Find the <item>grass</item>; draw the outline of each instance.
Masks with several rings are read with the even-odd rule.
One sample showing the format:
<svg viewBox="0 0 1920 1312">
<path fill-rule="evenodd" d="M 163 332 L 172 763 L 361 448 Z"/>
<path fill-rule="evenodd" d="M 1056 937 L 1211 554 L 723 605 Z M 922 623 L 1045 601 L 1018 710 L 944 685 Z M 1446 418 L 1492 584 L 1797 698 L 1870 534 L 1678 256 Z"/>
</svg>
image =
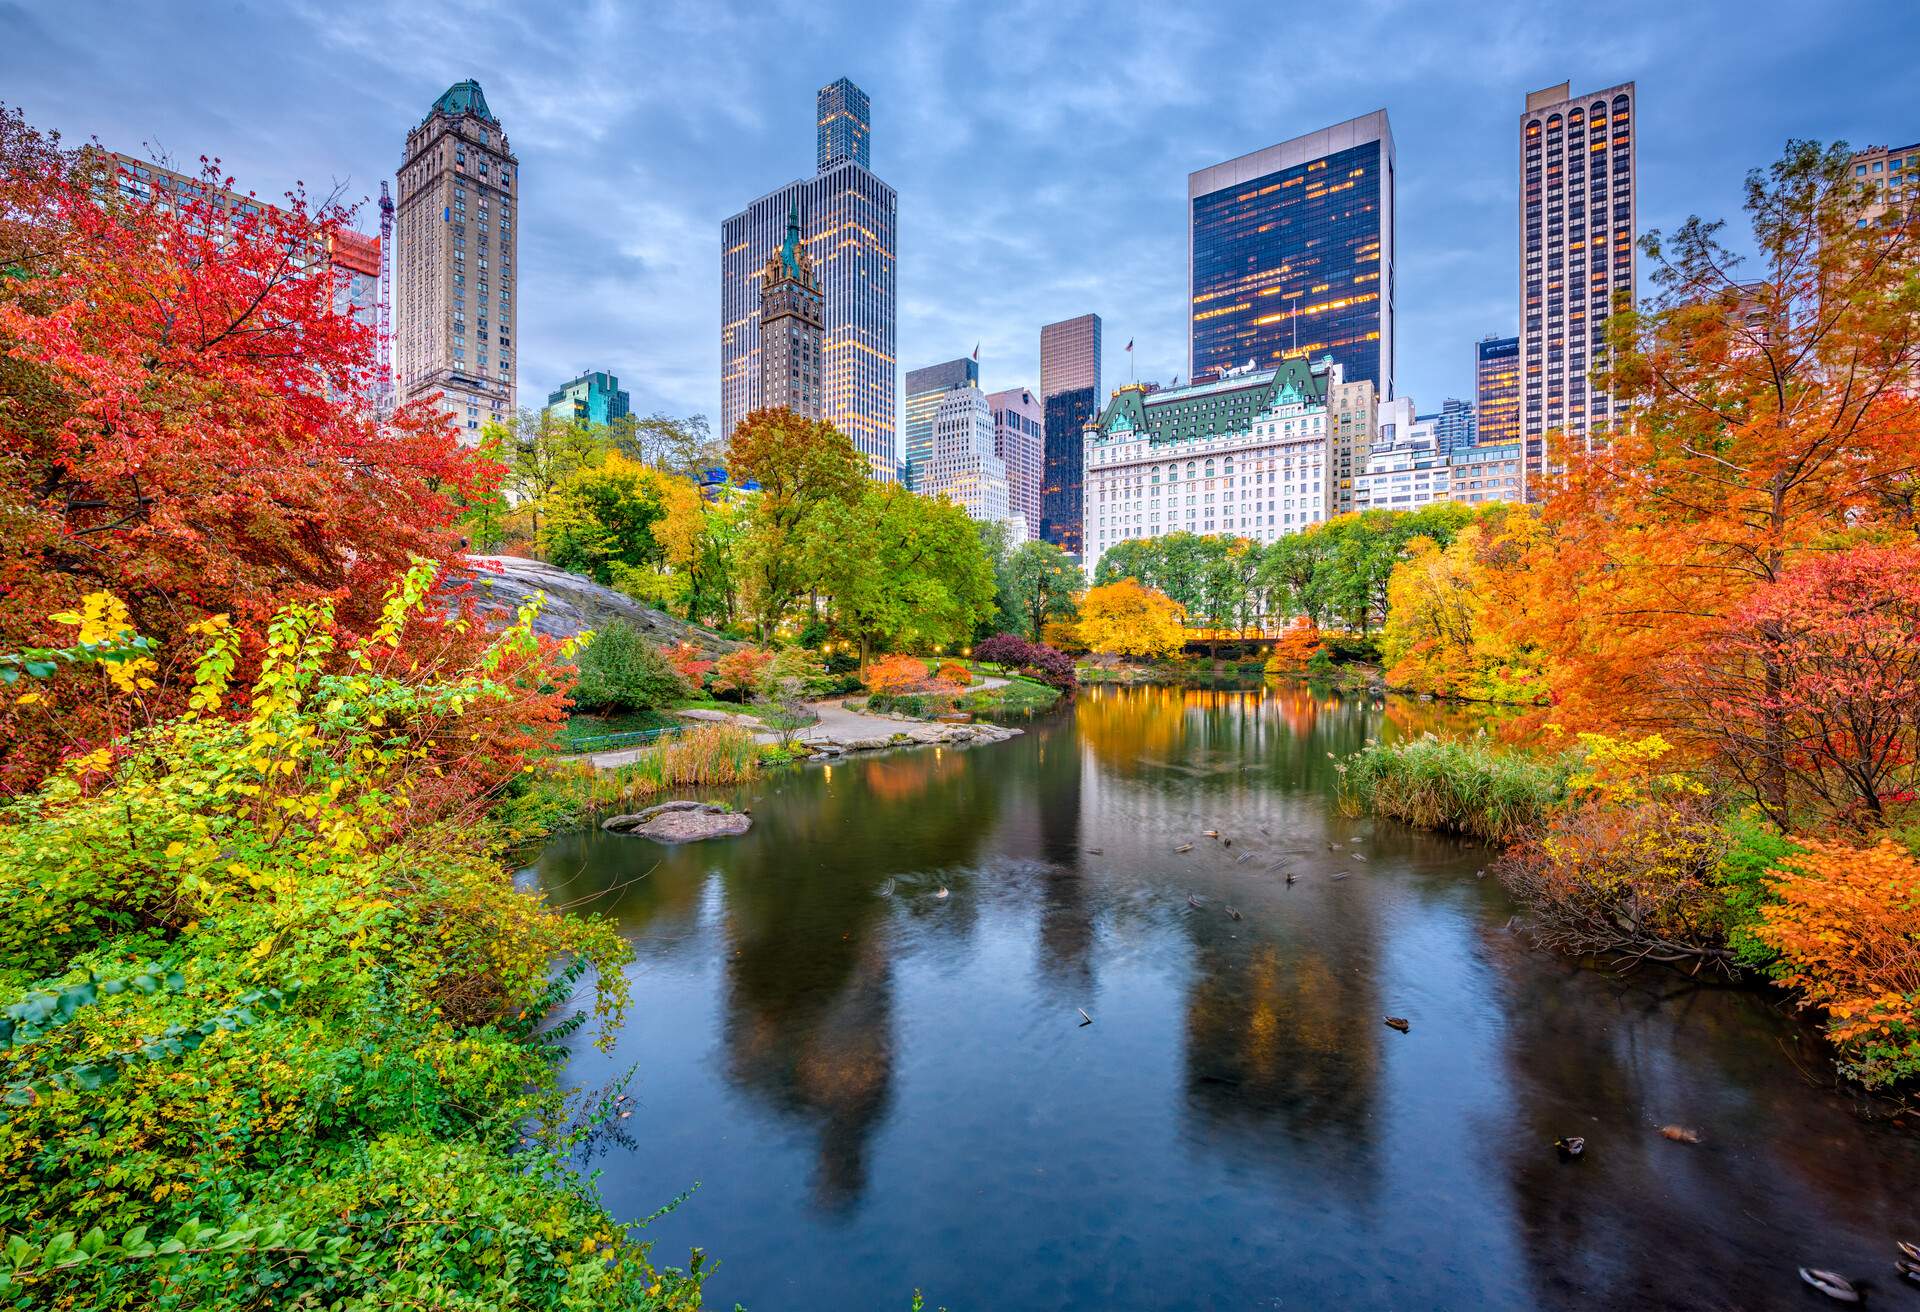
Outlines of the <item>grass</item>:
<svg viewBox="0 0 1920 1312">
<path fill-rule="evenodd" d="M 1428 735 L 1385 745 L 1373 742 L 1341 764 L 1341 805 L 1351 814 L 1370 813 L 1421 827 L 1460 834 L 1503 846 L 1543 825 L 1550 811 L 1565 799 L 1571 762 L 1565 758 L 1542 759 L 1499 749 L 1484 738 L 1444 739 Z"/>
<path fill-rule="evenodd" d="M 963 697 L 960 704 L 963 709 L 978 713 L 984 712 L 1014 714 L 1032 713 L 1050 708 L 1061 698 L 1060 691 L 1048 685 L 1019 676 L 1009 676 L 1007 684 L 999 688 L 978 690 Z"/>
<path fill-rule="evenodd" d="M 664 740 L 640 753 L 633 762 L 610 769 L 598 770 L 585 760 L 554 760 L 528 776 L 523 793 L 510 800 L 510 829 L 515 832 L 550 831 L 577 826 L 597 811 L 651 798 L 675 789 L 734 786 L 751 780 L 760 768 L 762 753 L 749 730 L 733 725 L 708 724 Z"/>
</svg>

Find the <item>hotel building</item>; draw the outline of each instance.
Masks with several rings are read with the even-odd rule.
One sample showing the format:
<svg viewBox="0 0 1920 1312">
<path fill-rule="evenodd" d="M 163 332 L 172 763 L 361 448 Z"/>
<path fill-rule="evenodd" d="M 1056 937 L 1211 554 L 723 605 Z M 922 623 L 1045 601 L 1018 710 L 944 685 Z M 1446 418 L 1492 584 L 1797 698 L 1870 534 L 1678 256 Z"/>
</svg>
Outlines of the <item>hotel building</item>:
<svg viewBox="0 0 1920 1312">
<path fill-rule="evenodd" d="M 469 79 L 451 87 L 435 101 L 426 118 L 409 131 L 397 179 L 394 267 L 395 383 L 400 404 L 439 392 L 443 409 L 470 442 L 486 422 L 510 422 L 516 405 L 512 326 L 515 315 L 517 239 L 515 225 L 520 187 L 517 160 L 478 83 Z"/>
<path fill-rule="evenodd" d="M 1370 381 L 1381 398 L 1394 395 L 1394 145 L 1387 113 L 1383 109 L 1192 173 L 1189 178 L 1189 377 L 1248 364 L 1265 371 L 1284 360 L 1334 358 L 1349 382 Z"/>
<path fill-rule="evenodd" d="M 1263 544 L 1330 518 L 1335 501 L 1330 453 L 1328 392 L 1341 380 L 1339 363 L 1289 360 L 1265 370 L 1230 369 L 1204 383 L 1159 391 L 1134 383 L 1117 390 L 1102 415 L 1085 430 L 1086 530 L 1085 567 L 1090 575 L 1104 552 L 1124 540 L 1160 537 L 1177 531 L 1238 536 Z"/>
<path fill-rule="evenodd" d="M 1532 500 L 1548 467 L 1547 433 L 1562 432 L 1571 446 L 1591 448 L 1614 415 L 1614 398 L 1591 385 L 1593 371 L 1604 366 L 1606 322 L 1615 304 L 1635 297 L 1636 180 L 1634 84 L 1630 82 L 1572 97 L 1569 82 L 1529 94 L 1519 121 L 1520 169 L 1520 414 L 1523 496 Z"/>
<path fill-rule="evenodd" d="M 843 78 L 818 92 L 816 173 L 763 196 L 723 222 L 721 238 L 721 436 L 729 436 L 745 414 L 768 403 L 762 394 L 760 284 L 769 258 L 784 242 L 789 216 L 797 211 L 803 248 L 810 258 L 823 296 L 820 417 L 846 433 L 867 460 L 872 478 L 891 482 L 899 476 L 897 405 L 899 382 L 896 354 L 896 193 L 869 170 L 871 118 L 868 97 Z"/>
</svg>

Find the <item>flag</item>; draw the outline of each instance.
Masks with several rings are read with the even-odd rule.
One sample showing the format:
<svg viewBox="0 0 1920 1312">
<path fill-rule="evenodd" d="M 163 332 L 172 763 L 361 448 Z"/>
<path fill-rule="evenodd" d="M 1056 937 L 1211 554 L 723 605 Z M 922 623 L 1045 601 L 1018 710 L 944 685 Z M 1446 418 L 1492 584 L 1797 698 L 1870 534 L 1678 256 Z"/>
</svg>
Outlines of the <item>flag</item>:
<svg viewBox="0 0 1920 1312">
<path fill-rule="evenodd" d="M 972 354 L 972 360 L 977 363 L 979 359 L 980 344 L 977 342 Z"/>
<path fill-rule="evenodd" d="M 1125 348 L 1126 352 L 1131 353 L 1134 348 L 1134 343 L 1133 339 L 1130 339 Z"/>
</svg>

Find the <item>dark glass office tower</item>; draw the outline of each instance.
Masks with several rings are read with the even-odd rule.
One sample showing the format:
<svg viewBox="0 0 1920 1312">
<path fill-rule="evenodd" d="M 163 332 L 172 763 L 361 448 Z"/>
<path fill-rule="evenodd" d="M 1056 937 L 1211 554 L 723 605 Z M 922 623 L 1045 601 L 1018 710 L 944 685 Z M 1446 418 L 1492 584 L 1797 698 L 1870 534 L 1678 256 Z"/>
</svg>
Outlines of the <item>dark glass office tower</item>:
<svg viewBox="0 0 1920 1312">
<path fill-rule="evenodd" d="M 1520 377 L 1518 337 L 1487 337 L 1476 344 L 1475 361 L 1476 383 L 1477 442 L 1487 444 L 1517 441 L 1520 429 L 1519 412 Z"/>
<path fill-rule="evenodd" d="M 1076 556 L 1082 553 L 1084 427 L 1097 413 L 1098 403 L 1094 387 L 1085 387 L 1058 392 L 1044 401 L 1044 481 L 1041 500 L 1041 538 Z"/>
<path fill-rule="evenodd" d="M 1284 359 L 1331 357 L 1343 366 L 1346 382 L 1371 381 L 1382 399 L 1393 396 L 1394 200 L 1394 147 L 1386 111 L 1382 110 L 1190 174 L 1190 378 L 1209 370 L 1251 364 L 1266 370 Z"/>
<path fill-rule="evenodd" d="M 848 79 L 843 77 L 821 89 L 817 96 L 817 171 L 824 172 L 835 164 L 850 160 L 864 168 L 870 168 L 871 110 L 869 96 Z"/>
</svg>

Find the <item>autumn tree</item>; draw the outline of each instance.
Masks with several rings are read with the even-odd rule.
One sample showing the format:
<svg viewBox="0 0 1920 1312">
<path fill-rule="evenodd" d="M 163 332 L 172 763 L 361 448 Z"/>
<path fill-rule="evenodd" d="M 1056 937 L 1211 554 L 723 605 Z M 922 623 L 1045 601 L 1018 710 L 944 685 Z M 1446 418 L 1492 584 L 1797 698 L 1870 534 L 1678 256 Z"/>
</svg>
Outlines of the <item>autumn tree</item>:
<svg viewBox="0 0 1920 1312">
<path fill-rule="evenodd" d="M 1709 757 L 1732 747 L 1713 723 L 1720 713 L 1696 698 L 1672 696 L 1757 588 L 1775 583 L 1808 553 L 1912 529 L 1899 506 L 1920 465 L 1920 260 L 1915 217 L 1899 206 L 1863 222 L 1869 184 L 1855 179 L 1849 149 L 1796 140 L 1770 169 L 1749 175 L 1746 200 L 1754 257 L 1745 260 L 1722 242 L 1723 224 L 1692 217 L 1671 237 L 1652 232 L 1641 244 L 1654 266 L 1655 295 L 1643 309 L 1619 305 L 1609 324 L 1610 365 L 1595 380 L 1621 400 L 1631 421 L 1612 425 L 1592 451 L 1556 449 L 1566 471 L 1546 503 L 1544 531 L 1527 567 L 1536 593 L 1510 620 L 1545 642 L 1558 717 L 1587 726 L 1641 723 Z M 1734 765 L 1776 809 L 1785 805 L 1791 768 L 1784 708 L 1774 708 L 1753 746 L 1757 762 Z M 1786 672 L 1763 648 L 1749 668 L 1751 706 L 1771 706 Z"/>
<path fill-rule="evenodd" d="M 1032 641 L 1038 641 L 1048 620 L 1074 618 L 1074 598 L 1086 585 L 1080 567 L 1056 545 L 1041 540 L 1028 540 L 1009 553 L 1004 569 L 1003 606 L 1017 621 L 1020 631 Z"/>
<path fill-rule="evenodd" d="M 761 641 L 767 641 L 809 583 L 806 527 L 809 516 L 821 505 L 855 500 L 865 482 L 866 464 L 847 436 L 827 422 L 809 420 L 783 407 L 752 412 L 737 426 L 727 445 L 727 468 L 735 482 L 753 482 L 760 486 L 738 556 L 746 602 Z"/>
<path fill-rule="evenodd" d="M 992 569 L 974 524 L 960 507 L 949 501 L 918 496 L 898 484 L 865 483 L 857 498 L 820 504 L 807 526 L 810 550 L 808 570 L 827 597 L 835 626 L 859 644 L 863 672 L 875 647 L 915 645 L 958 645 L 992 608 L 995 593 Z"/>
<path fill-rule="evenodd" d="M 463 449 L 434 405 L 422 401 L 382 422 L 368 403 L 375 365 L 373 332 L 337 309 L 326 244 L 351 215 L 297 193 L 278 206 L 227 209 L 216 199 L 231 183 L 208 164 L 201 189 L 154 203 L 119 196 L 110 159 L 96 151 L 66 153 L 13 112 L 0 114 L 0 510 L 0 651 L 50 644 L 49 617 L 97 590 L 123 599 L 137 629 L 171 653 L 188 627 L 218 612 L 256 623 L 287 603 L 330 597 L 349 632 L 373 623 L 384 586 L 416 556 L 442 561 L 458 550 L 457 503 L 481 494 L 490 468 Z M 0 710 L 0 792 L 32 785 L 56 754 L 88 743 L 97 729 L 86 706 L 55 697 L 23 720 L 15 709 Z M 164 712 L 174 691 L 172 660 L 163 660 L 153 711 Z"/>
<path fill-rule="evenodd" d="M 736 597 L 735 553 L 747 518 L 741 495 L 725 486 L 710 501 L 696 485 L 684 479 L 667 479 L 664 488 L 664 514 L 652 527 L 675 585 L 675 597 L 689 620 L 723 627 L 734 622 Z"/>
<path fill-rule="evenodd" d="M 1273 644 L 1265 667 L 1268 674 L 1300 674 L 1306 672 L 1314 657 L 1325 650 L 1318 627 L 1305 615 L 1295 618 L 1280 634 Z"/>
<path fill-rule="evenodd" d="M 1389 683 L 1431 695 L 1497 702 L 1536 702 L 1544 697 L 1540 652 L 1523 632 L 1499 620 L 1513 603 L 1514 573 L 1538 530 L 1537 518 L 1529 511 L 1502 506 L 1489 514 L 1482 523 L 1467 526 L 1445 547 L 1424 536 L 1413 539 L 1390 576 L 1381 650 Z"/>
<path fill-rule="evenodd" d="M 483 452 L 496 453 L 503 466 L 502 484 L 516 506 L 524 508 L 529 521 L 531 539 L 538 545 L 543 536 L 550 500 L 561 485 L 581 470 L 598 462 L 607 447 L 587 423 L 565 420 L 548 410 L 521 411 L 506 425 L 490 423 L 482 429 L 481 447 Z"/>
<path fill-rule="evenodd" d="M 1187 641 L 1185 608 L 1178 602 L 1129 578 L 1088 589 L 1081 599 L 1078 633 L 1082 641 L 1094 652 L 1149 659 L 1177 653 Z"/>
<path fill-rule="evenodd" d="M 549 561 L 560 568 L 588 575 L 603 584 L 614 584 L 619 574 L 657 564 L 663 553 L 653 529 L 666 513 L 667 488 L 675 479 L 609 451 L 599 463 L 576 469 L 547 496 L 547 521 L 538 540 Z"/>
</svg>

